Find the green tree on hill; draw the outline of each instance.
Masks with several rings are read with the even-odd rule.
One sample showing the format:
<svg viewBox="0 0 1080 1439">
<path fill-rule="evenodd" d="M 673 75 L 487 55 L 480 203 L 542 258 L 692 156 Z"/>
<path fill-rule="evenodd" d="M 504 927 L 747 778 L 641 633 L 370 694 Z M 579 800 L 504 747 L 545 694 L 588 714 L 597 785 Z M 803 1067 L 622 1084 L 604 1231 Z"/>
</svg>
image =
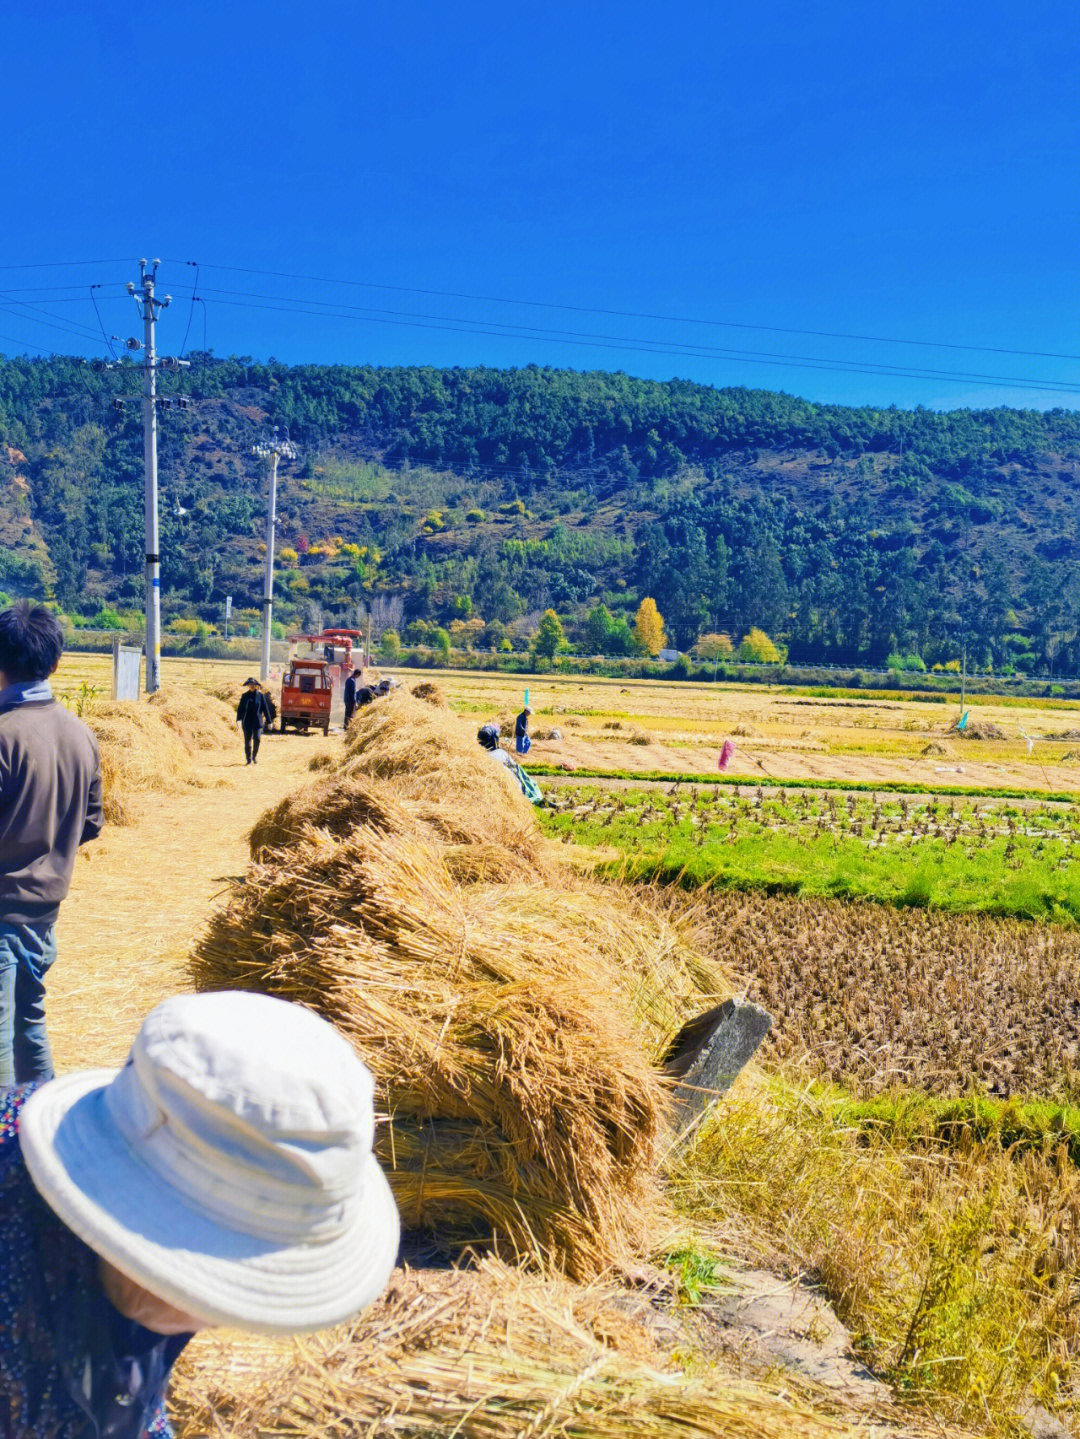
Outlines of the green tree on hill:
<svg viewBox="0 0 1080 1439">
<path fill-rule="evenodd" d="M 551 659 L 565 646 L 565 634 L 559 617 L 553 609 L 549 608 L 542 615 L 537 633 L 532 646 L 534 656 Z"/>
<path fill-rule="evenodd" d="M 608 654 L 615 622 L 611 613 L 603 603 L 598 603 L 587 615 L 583 629 L 583 639 L 586 652 L 590 654 Z"/>
</svg>

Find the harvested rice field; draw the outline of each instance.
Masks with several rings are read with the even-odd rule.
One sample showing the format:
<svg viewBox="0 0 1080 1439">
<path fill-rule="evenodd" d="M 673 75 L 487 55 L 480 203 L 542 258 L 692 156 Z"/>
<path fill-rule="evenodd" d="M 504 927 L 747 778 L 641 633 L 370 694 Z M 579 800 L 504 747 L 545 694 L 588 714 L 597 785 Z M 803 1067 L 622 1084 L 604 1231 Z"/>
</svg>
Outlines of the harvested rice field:
<svg viewBox="0 0 1080 1439">
<path fill-rule="evenodd" d="M 901 783 L 921 788 L 964 787 L 1080 792 L 1080 707 L 1064 701 L 973 698 L 967 739 L 954 731 L 960 715 L 958 694 L 945 704 L 924 696 L 819 697 L 805 692 L 669 681 L 626 681 L 558 674 L 514 676 L 467 671 L 393 670 L 405 684 L 434 683 L 454 710 L 476 724 L 516 714 L 528 686 L 533 710 L 533 765 L 619 777 L 651 774 L 716 775 L 719 750 L 727 738 L 737 746 L 728 774 L 758 779 L 810 779 L 833 783 Z M 237 691 L 252 667 L 251 661 L 182 659 L 162 660 L 163 682 L 217 693 Z M 57 686 L 74 694 L 84 682 L 107 696 L 111 682 L 111 656 L 73 653 L 63 658 Z"/>
<path fill-rule="evenodd" d="M 251 659 L 190 659 L 165 656 L 161 662 L 162 687 L 177 687 L 217 695 L 227 691 L 238 696 L 246 677 L 258 674 L 258 661 Z M 66 696 L 71 704 L 89 698 L 90 704 L 109 701 L 112 692 L 113 664 L 112 654 L 71 651 L 64 654 L 53 682 L 55 691 Z M 271 670 L 279 674 L 282 665 L 275 663 Z"/>
<path fill-rule="evenodd" d="M 960 717 L 959 694 L 944 704 L 926 696 L 846 698 L 818 697 L 805 692 L 669 681 L 628 681 L 546 674 L 530 676 L 396 670 L 402 680 L 434 679 L 457 711 L 478 723 L 511 716 L 521 707 L 524 686 L 529 686 L 535 738 L 532 763 L 615 776 L 652 773 L 716 775 L 719 751 L 725 739 L 733 739 L 737 748 L 728 772 L 732 775 L 778 779 L 807 778 L 837 783 L 903 783 L 925 788 L 950 786 L 1080 791 L 1080 708 L 1062 701 L 972 699 L 966 739 L 953 728 Z M 1025 735 L 1033 739 L 1030 756 Z"/>
<path fill-rule="evenodd" d="M 512 715 L 521 688 L 471 699 L 437 677 L 438 692 L 380 700 L 342 739 L 272 738 L 252 771 L 214 705 L 175 703 L 167 729 L 185 757 L 177 776 L 131 765 L 128 814 L 80 858 L 50 985 L 50 1022 L 61 1067 L 119 1063 L 145 1008 L 175 989 L 239 985 L 290 996 L 331 1017 L 371 1065 L 379 1084 L 378 1148 L 410 1231 L 402 1268 L 384 1298 L 353 1325 L 298 1343 L 203 1334 L 184 1355 L 172 1402 L 179 1439 L 355 1436 L 499 1439 L 640 1435 L 1020 1435 L 1033 1405 L 1079 1421 L 1080 1123 L 1080 937 L 1072 927 L 847 901 L 663 884 L 638 885 L 590 875 L 590 862 L 621 853 L 602 831 L 680 828 L 736 855 L 751 844 L 855 844 L 864 856 L 911 861 L 910 845 L 940 845 L 957 858 L 1011 844 L 1022 875 L 1037 844 L 1070 860 L 1079 822 L 1070 804 L 953 796 L 847 795 L 790 788 L 590 785 L 586 794 L 554 789 L 552 815 L 589 847 L 546 834 L 507 776 L 474 743 L 479 714 Z M 776 1022 L 768 1046 L 687 1146 L 672 1144 L 670 1095 L 656 1065 L 681 1020 L 740 990 L 768 1006 Z M 811 1294 L 850 1331 L 791 1319 L 791 1302 L 755 1310 L 762 1288 Z M 681 734 L 711 722 L 672 686 L 661 687 Z M 534 729 L 561 728 L 584 713 L 549 719 L 533 680 Z M 587 718 L 629 753 L 618 716 Z M 636 696 L 635 728 L 666 720 Z M 221 687 L 208 668 L 196 690 Z"/>
<path fill-rule="evenodd" d="M 950 1096 L 976 1091 L 1002 1097 L 1037 1095 L 1063 1103 L 1080 1104 L 1080 932 L 1058 926 L 971 917 L 956 917 L 880 905 L 729 893 L 710 896 L 706 902 L 714 957 L 736 973 L 748 996 L 763 1004 L 777 1019 L 770 1045 L 775 1061 L 792 1064 L 798 1072 L 834 1081 L 860 1096 L 894 1091 L 898 1086 Z"/>
</svg>

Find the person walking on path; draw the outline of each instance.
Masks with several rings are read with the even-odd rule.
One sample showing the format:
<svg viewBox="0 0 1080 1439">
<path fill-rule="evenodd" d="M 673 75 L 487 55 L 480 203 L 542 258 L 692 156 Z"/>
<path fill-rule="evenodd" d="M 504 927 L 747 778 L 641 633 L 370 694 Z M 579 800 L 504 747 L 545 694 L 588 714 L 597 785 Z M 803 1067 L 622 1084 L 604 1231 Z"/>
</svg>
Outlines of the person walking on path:
<svg viewBox="0 0 1080 1439">
<path fill-rule="evenodd" d="M 531 747 L 531 743 L 528 732 L 529 718 L 532 712 L 527 704 L 521 713 L 516 717 L 515 726 L 515 746 L 517 754 L 526 754 Z"/>
<path fill-rule="evenodd" d="M 354 668 L 351 674 L 346 680 L 344 688 L 344 704 L 345 714 L 344 723 L 347 728 L 357 707 L 357 681 L 363 676 L 360 668 Z"/>
<path fill-rule="evenodd" d="M 400 1223 L 390 1188 L 373 1154 L 373 1078 L 338 1031 L 303 1007 L 264 995 L 228 992 L 170 997 L 146 1016 L 124 1069 L 76 1072 L 47 1083 L 0 1091 L 0 1434 L 9 1439 L 166 1439 L 173 1434 L 163 1406 L 171 1367 L 196 1330 L 218 1325 L 267 1334 L 306 1333 L 348 1320 L 379 1296 L 396 1265 Z"/>
<path fill-rule="evenodd" d="M 237 722 L 242 728 L 244 739 L 245 755 L 247 764 L 257 763 L 257 759 L 263 727 L 272 723 L 267 700 L 255 678 L 247 678 L 239 703 L 236 715 Z"/>
<path fill-rule="evenodd" d="M 50 680 L 63 650 L 63 636 L 56 618 L 45 608 L 21 602 L 0 613 L 0 1087 L 53 1077 L 52 1057 L 46 1029 L 44 978 L 57 954 L 54 929 L 60 904 L 68 893 L 77 849 L 100 833 L 104 821 L 98 746 L 93 732 L 52 697 Z"/>
</svg>

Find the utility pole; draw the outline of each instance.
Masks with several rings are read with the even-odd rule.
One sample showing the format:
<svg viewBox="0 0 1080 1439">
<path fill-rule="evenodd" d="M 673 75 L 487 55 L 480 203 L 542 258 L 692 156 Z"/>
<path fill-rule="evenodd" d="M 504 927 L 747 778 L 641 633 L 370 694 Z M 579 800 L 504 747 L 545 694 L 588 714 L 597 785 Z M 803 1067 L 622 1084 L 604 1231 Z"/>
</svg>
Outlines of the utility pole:
<svg viewBox="0 0 1080 1439">
<path fill-rule="evenodd" d="M 146 633 L 145 641 L 146 663 L 145 691 L 150 694 L 160 689 L 161 634 L 160 613 L 160 565 L 158 512 L 157 413 L 155 332 L 156 312 L 171 303 L 171 295 L 158 300 L 155 295 L 155 280 L 160 261 L 155 258 L 148 269 L 146 259 L 140 259 L 140 285 L 128 282 L 127 291 L 134 296 L 139 288 L 144 326 L 144 381 L 143 404 L 145 489 Z"/>
<path fill-rule="evenodd" d="M 283 456 L 292 459 L 296 457 L 296 449 L 288 439 L 281 439 L 275 426 L 273 440 L 260 442 L 252 447 L 252 454 L 267 461 L 269 470 L 269 494 L 266 543 L 266 564 L 263 606 L 263 624 L 260 667 L 260 679 L 264 684 L 269 678 L 273 596 L 273 575 L 276 517 L 277 474 L 279 458 Z"/>
<path fill-rule="evenodd" d="M 963 714 L 966 702 L 966 642 L 962 646 L 961 694 L 961 714 Z"/>
</svg>

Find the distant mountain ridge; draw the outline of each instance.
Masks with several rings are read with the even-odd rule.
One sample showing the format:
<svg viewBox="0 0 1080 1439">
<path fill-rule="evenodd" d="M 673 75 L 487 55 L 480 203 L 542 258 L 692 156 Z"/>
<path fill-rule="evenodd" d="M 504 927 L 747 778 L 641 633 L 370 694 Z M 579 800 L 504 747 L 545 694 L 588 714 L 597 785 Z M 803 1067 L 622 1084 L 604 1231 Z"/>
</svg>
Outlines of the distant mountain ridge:
<svg viewBox="0 0 1080 1439">
<path fill-rule="evenodd" d="M 191 371 L 162 381 L 194 402 L 161 416 L 162 551 L 165 613 L 219 618 L 226 593 L 240 609 L 257 607 L 266 488 L 249 447 L 273 425 L 287 427 L 302 454 L 281 472 L 281 615 L 342 617 L 377 595 L 398 596 L 403 627 L 458 623 L 519 628 L 550 604 L 573 630 L 599 603 L 627 615 L 645 593 L 655 595 L 675 642 L 687 648 L 701 631 L 764 628 L 801 659 L 877 664 L 896 651 L 941 661 L 965 644 L 975 664 L 1080 668 L 1080 533 L 1074 504 L 1080 475 L 1080 413 L 999 410 L 941 412 L 817 405 L 785 394 L 532 367 L 518 370 L 290 366 L 194 354 Z M 142 592 L 142 448 L 138 406 L 113 407 L 115 397 L 138 393 L 141 371 L 128 363 L 109 370 L 57 357 L 0 360 L 0 589 L 52 595 L 69 610 L 138 606 Z"/>
</svg>

